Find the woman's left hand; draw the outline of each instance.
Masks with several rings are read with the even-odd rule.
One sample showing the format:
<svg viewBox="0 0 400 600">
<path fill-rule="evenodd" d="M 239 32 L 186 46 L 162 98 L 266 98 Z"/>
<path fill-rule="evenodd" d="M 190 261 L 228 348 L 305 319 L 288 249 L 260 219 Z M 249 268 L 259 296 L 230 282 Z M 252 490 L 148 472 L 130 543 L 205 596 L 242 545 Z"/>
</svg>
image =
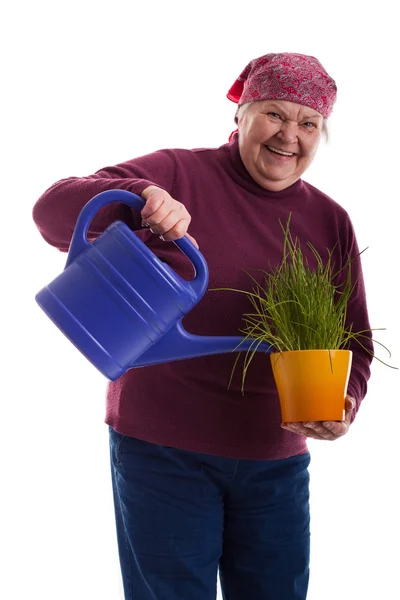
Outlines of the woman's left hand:
<svg viewBox="0 0 400 600">
<path fill-rule="evenodd" d="M 351 421 L 351 414 L 356 405 L 355 399 L 349 396 L 346 396 L 345 409 L 345 419 L 342 421 L 322 421 L 308 422 L 282 423 L 281 427 L 289 431 L 315 439 L 333 441 L 345 435 L 349 429 Z"/>
</svg>

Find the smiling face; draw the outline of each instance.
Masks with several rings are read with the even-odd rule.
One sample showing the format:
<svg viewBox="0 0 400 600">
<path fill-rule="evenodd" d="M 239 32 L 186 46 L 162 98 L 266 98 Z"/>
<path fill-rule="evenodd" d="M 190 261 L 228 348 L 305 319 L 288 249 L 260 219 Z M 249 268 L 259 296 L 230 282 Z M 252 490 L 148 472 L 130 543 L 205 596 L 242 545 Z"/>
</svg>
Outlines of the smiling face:
<svg viewBox="0 0 400 600">
<path fill-rule="evenodd" d="M 273 191 L 280 191 L 288 187 L 297 181 L 312 162 L 320 140 L 323 124 L 323 115 L 306 106 L 286 101 L 270 100 L 252 102 L 240 108 L 238 114 L 239 148 L 241 158 L 248 172 L 259 185 L 266 189 Z"/>
</svg>

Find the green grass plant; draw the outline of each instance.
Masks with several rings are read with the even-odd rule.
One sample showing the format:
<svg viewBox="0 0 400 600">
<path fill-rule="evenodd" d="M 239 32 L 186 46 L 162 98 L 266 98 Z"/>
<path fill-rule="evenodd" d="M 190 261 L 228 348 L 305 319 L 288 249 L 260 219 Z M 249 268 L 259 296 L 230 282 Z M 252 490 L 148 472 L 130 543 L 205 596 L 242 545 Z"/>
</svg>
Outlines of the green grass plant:
<svg viewBox="0 0 400 600">
<path fill-rule="evenodd" d="M 351 261 L 350 256 L 344 267 L 337 272 L 333 260 L 333 250 L 327 250 L 328 256 L 325 262 L 311 242 L 307 244 L 316 260 L 316 268 L 311 268 L 303 254 L 299 240 L 293 238 L 290 232 L 290 215 L 286 225 L 281 225 L 284 234 L 283 257 L 279 265 L 269 271 L 262 271 L 264 280 L 261 284 L 249 273 L 247 273 L 255 285 L 251 291 L 228 288 L 218 288 L 246 294 L 252 306 L 252 311 L 243 315 L 244 326 L 241 330 L 246 339 L 253 339 L 252 343 L 245 355 L 243 370 L 242 391 L 248 368 L 255 353 L 262 342 L 272 345 L 275 352 L 322 349 L 326 350 L 349 349 L 351 340 L 355 340 L 364 348 L 362 340 L 370 337 L 371 330 L 354 332 L 351 324 L 347 323 L 347 307 L 357 282 L 352 280 Z M 233 374 L 240 355 L 238 355 L 232 373 Z M 385 348 L 390 353 L 384 345 L 372 340 Z M 236 350 L 241 350 L 239 345 Z"/>
</svg>

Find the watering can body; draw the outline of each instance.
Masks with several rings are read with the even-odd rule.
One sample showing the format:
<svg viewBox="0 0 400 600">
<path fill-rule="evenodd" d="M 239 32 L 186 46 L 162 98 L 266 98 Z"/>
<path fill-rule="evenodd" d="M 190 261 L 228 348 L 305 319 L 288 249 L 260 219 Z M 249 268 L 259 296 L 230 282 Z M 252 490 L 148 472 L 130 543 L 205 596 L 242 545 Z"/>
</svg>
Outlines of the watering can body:
<svg viewBox="0 0 400 600">
<path fill-rule="evenodd" d="M 92 243 L 87 242 L 87 232 L 92 219 L 99 209 L 111 202 L 122 202 L 140 211 L 145 203 L 139 196 L 123 190 L 109 190 L 94 197 L 83 208 L 78 218 L 64 271 L 36 295 L 36 301 L 52 321 L 94 366 L 112 382 L 131 368 L 211 354 L 230 352 L 240 345 L 240 351 L 250 347 L 251 341 L 237 337 L 215 336 L 198 336 L 185 332 L 181 320 L 202 298 L 208 286 L 208 269 L 204 257 L 186 237 L 174 242 L 191 261 L 195 271 L 194 279 L 188 283 L 157 257 L 123 222 L 115 221 Z M 257 349 L 267 352 L 271 349 L 266 343 Z"/>
</svg>

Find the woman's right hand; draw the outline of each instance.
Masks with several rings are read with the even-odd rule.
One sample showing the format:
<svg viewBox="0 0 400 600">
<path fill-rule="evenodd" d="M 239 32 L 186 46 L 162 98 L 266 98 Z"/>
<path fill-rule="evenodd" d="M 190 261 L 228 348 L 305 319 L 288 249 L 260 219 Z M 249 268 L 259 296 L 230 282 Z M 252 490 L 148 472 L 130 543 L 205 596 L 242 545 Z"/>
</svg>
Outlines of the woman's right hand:
<svg viewBox="0 0 400 600">
<path fill-rule="evenodd" d="M 148 226 L 153 233 L 157 234 L 165 241 L 172 241 L 181 238 L 186 235 L 198 249 L 198 242 L 187 233 L 188 228 L 191 221 L 191 217 L 184 205 L 171 197 L 166 191 L 155 186 L 149 186 L 141 193 L 141 197 L 147 202 L 141 212 L 142 222 L 142 226 Z"/>
</svg>

